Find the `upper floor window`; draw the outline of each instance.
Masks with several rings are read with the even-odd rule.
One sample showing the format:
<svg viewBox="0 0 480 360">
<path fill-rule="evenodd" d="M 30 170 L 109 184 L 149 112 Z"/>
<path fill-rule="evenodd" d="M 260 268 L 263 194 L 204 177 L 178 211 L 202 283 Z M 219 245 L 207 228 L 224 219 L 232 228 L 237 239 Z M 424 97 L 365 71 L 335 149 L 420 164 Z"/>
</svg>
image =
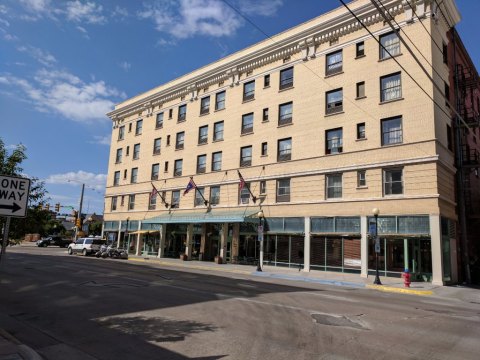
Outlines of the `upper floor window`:
<svg viewBox="0 0 480 360">
<path fill-rule="evenodd" d="M 222 121 L 218 122 L 217 122 L 214 124 L 214 128 L 213 141 L 216 141 L 223 140 L 224 128 L 224 122 Z"/>
<path fill-rule="evenodd" d="M 124 172 L 123 179 L 126 180 L 127 178 L 127 169 L 125 169 Z"/>
<path fill-rule="evenodd" d="M 130 147 L 128 145 L 126 148 L 126 156 L 129 156 L 129 151 Z"/>
<path fill-rule="evenodd" d="M 131 177 L 130 182 L 133 183 L 137 183 L 138 179 L 138 168 L 132 168 L 131 173 Z"/>
<path fill-rule="evenodd" d="M 139 120 L 136 122 L 135 135 L 139 135 L 142 134 L 143 126 L 143 120 Z"/>
<path fill-rule="evenodd" d="M 277 161 L 284 161 L 291 160 L 292 144 L 292 140 L 291 138 L 288 138 L 284 139 L 278 140 L 278 144 Z"/>
<path fill-rule="evenodd" d="M 294 76 L 293 71 L 293 67 L 289 67 L 291 68 L 284 69 L 280 71 L 280 83 L 279 88 L 280 90 L 288 88 L 293 87 L 293 82 Z"/>
<path fill-rule="evenodd" d="M 330 91 L 326 93 L 326 114 L 331 114 L 343 111 L 343 91 L 342 89 L 338 89 L 336 90 Z"/>
<path fill-rule="evenodd" d="M 364 170 L 360 170 L 362 171 L 357 171 L 357 187 L 365 187 L 366 185 L 366 171 Z"/>
<path fill-rule="evenodd" d="M 119 127 L 118 136 L 118 140 L 123 140 L 125 136 L 125 127 L 124 125 Z"/>
<path fill-rule="evenodd" d="M 255 81 L 251 81 L 244 84 L 243 99 L 243 101 L 254 99 L 255 91 Z"/>
<path fill-rule="evenodd" d="M 403 194 L 403 168 L 394 168 L 392 169 L 386 169 L 383 171 L 384 183 L 384 195 L 394 195 Z"/>
<path fill-rule="evenodd" d="M 128 202 L 128 210 L 134 210 L 135 204 L 135 196 L 136 195 L 133 194 L 129 195 Z"/>
<path fill-rule="evenodd" d="M 443 43 L 442 45 L 442 49 L 443 61 L 445 64 L 448 64 L 448 49 L 447 44 Z"/>
<path fill-rule="evenodd" d="M 215 110 L 221 110 L 225 108 L 225 100 L 226 92 L 224 91 L 217 93 L 216 96 Z"/>
<path fill-rule="evenodd" d="M 357 99 L 364 98 L 365 96 L 365 82 L 361 81 L 363 82 L 358 82 L 356 85 L 356 97 Z"/>
<path fill-rule="evenodd" d="M 262 116 L 262 120 L 263 122 L 268 121 L 269 117 L 269 108 L 264 108 L 263 111 Z"/>
<path fill-rule="evenodd" d="M 394 74 L 388 75 L 380 77 L 380 101 L 383 102 L 402 98 L 401 79 L 401 73 L 396 73 Z"/>
<path fill-rule="evenodd" d="M 386 59 L 400 54 L 400 40 L 395 32 L 391 32 L 380 36 L 380 59 Z"/>
<path fill-rule="evenodd" d="M 365 139 L 366 137 L 365 123 L 358 123 L 357 126 L 357 140 L 361 139 Z"/>
<path fill-rule="evenodd" d="M 117 210 L 117 200 L 118 200 L 117 196 L 115 196 L 111 198 L 111 211 L 113 211 Z"/>
<path fill-rule="evenodd" d="M 208 141 L 208 125 L 206 125 L 199 128 L 198 144 L 206 144 Z"/>
<path fill-rule="evenodd" d="M 169 162 L 167 161 L 165 161 L 164 168 L 164 172 L 168 172 Z"/>
<path fill-rule="evenodd" d="M 148 209 L 151 210 L 155 210 L 156 208 L 157 196 L 149 196 L 149 202 Z"/>
<path fill-rule="evenodd" d="M 201 115 L 206 114 L 208 114 L 210 110 L 210 96 L 208 96 L 201 99 L 201 106 L 200 113 Z"/>
<path fill-rule="evenodd" d="M 130 133 L 132 130 L 132 123 L 129 123 L 129 128 L 128 132 Z"/>
<path fill-rule="evenodd" d="M 155 127 L 156 129 L 164 127 L 163 126 L 163 122 L 164 114 L 163 112 L 156 114 L 156 120 Z"/>
<path fill-rule="evenodd" d="M 114 174 L 114 179 L 113 184 L 114 186 L 118 186 L 119 185 L 120 177 L 120 171 L 116 171 Z"/>
<path fill-rule="evenodd" d="M 174 190 L 176 191 L 172 191 L 171 204 L 171 208 L 179 208 L 180 198 L 180 191 L 178 190 Z"/>
<path fill-rule="evenodd" d="M 449 106 L 450 97 L 450 90 L 449 86 L 445 81 L 444 84 L 444 88 L 445 100 L 445 104 L 448 108 L 450 105 Z"/>
<path fill-rule="evenodd" d="M 173 109 L 171 109 L 173 108 L 169 109 L 169 119 L 172 119 L 173 115 Z"/>
<path fill-rule="evenodd" d="M 222 152 L 216 152 L 212 154 L 212 171 L 220 171 L 222 167 Z"/>
<path fill-rule="evenodd" d="M 117 149 L 116 154 L 116 161 L 114 162 L 118 163 L 121 163 L 122 161 L 122 157 L 123 149 L 121 148 L 119 149 Z"/>
<path fill-rule="evenodd" d="M 213 205 L 218 205 L 220 202 L 220 186 L 212 186 L 210 189 L 210 204 Z"/>
<path fill-rule="evenodd" d="M 402 119 L 400 115 L 399 117 L 390 118 L 381 120 L 382 142 L 382 146 L 387 145 L 397 144 L 403 142 Z"/>
<path fill-rule="evenodd" d="M 338 73 L 342 71 L 343 67 L 343 55 L 342 50 L 340 50 L 333 53 L 331 53 L 326 55 L 326 75 L 330 75 Z"/>
<path fill-rule="evenodd" d="M 279 114 L 278 125 L 282 125 L 291 124 L 292 122 L 293 102 L 283 104 L 279 105 Z"/>
<path fill-rule="evenodd" d="M 342 174 L 333 174 L 329 175 L 326 175 L 326 197 L 327 199 L 336 198 L 341 198 L 342 196 Z"/>
<path fill-rule="evenodd" d="M 356 45 L 356 57 L 361 57 L 365 55 L 365 53 L 364 42 L 362 41 L 363 42 L 358 42 Z"/>
<path fill-rule="evenodd" d="M 262 156 L 267 156 L 268 154 L 268 144 L 267 142 L 263 142 L 262 144 L 261 153 Z"/>
<path fill-rule="evenodd" d="M 446 126 L 447 138 L 447 148 L 452 151 L 453 151 L 453 145 L 452 134 L 452 130 L 451 126 L 447 124 Z"/>
<path fill-rule="evenodd" d="M 202 187 L 197 187 L 195 190 L 194 206 L 201 206 L 205 204 L 204 197 L 204 188 Z"/>
<path fill-rule="evenodd" d="M 175 160 L 174 169 L 174 176 L 182 176 L 183 162 L 182 158 L 177 160 Z"/>
<path fill-rule="evenodd" d="M 269 87 L 270 85 L 270 75 L 268 74 L 264 76 L 264 87 Z"/>
<path fill-rule="evenodd" d="M 242 116 L 242 125 L 241 134 L 245 134 L 252 133 L 253 131 L 253 125 L 254 115 L 253 113 L 249 113 Z"/>
<path fill-rule="evenodd" d="M 133 158 L 134 160 L 139 159 L 140 151 L 140 144 L 136 144 L 134 145 L 133 154 Z"/>
<path fill-rule="evenodd" d="M 186 104 L 179 106 L 178 111 L 178 122 L 181 122 L 186 120 L 186 116 L 187 106 Z"/>
<path fill-rule="evenodd" d="M 207 157 L 204 153 L 204 155 L 201 155 L 197 156 L 197 168 L 196 170 L 197 174 L 205 173 L 206 171 L 206 167 Z"/>
<path fill-rule="evenodd" d="M 260 181 L 260 194 L 266 194 L 267 190 L 266 186 L 266 182 L 267 181 L 264 180 Z"/>
<path fill-rule="evenodd" d="M 343 151 L 343 129 L 341 128 L 336 128 L 338 129 L 326 130 L 326 154 L 333 154 L 342 153 Z"/>
<path fill-rule="evenodd" d="M 175 147 L 177 150 L 184 149 L 184 142 L 185 132 L 180 132 L 176 134 L 176 145 Z"/>
<path fill-rule="evenodd" d="M 159 163 L 157 163 L 152 165 L 151 176 L 151 180 L 158 180 L 159 176 Z"/>
<path fill-rule="evenodd" d="M 250 199 L 250 193 L 249 189 L 250 187 L 250 183 L 245 182 L 243 186 L 244 187 L 239 188 L 239 204 L 248 204 Z"/>
<path fill-rule="evenodd" d="M 279 179 L 281 180 L 277 180 L 277 185 L 276 202 L 290 202 L 290 179 Z"/>
<path fill-rule="evenodd" d="M 251 166 L 252 162 L 252 146 L 241 147 L 240 167 L 244 167 Z"/>
<path fill-rule="evenodd" d="M 161 153 L 161 138 L 157 138 L 154 140 L 153 153 L 153 154 L 157 155 Z"/>
</svg>

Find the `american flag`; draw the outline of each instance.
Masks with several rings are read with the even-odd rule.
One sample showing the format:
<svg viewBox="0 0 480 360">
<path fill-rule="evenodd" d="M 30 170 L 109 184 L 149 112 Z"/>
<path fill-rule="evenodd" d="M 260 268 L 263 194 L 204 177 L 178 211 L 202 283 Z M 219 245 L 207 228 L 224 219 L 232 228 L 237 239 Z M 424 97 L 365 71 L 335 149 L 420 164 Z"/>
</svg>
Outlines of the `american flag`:
<svg viewBox="0 0 480 360">
<path fill-rule="evenodd" d="M 243 191 L 242 190 L 245 186 L 246 184 L 244 179 L 239 171 L 238 170 L 238 175 L 240 179 L 239 187 L 239 191 Z"/>
<path fill-rule="evenodd" d="M 150 199 L 151 199 L 155 198 L 158 193 L 158 191 L 153 184 L 152 182 L 152 190 L 150 194 Z"/>
<path fill-rule="evenodd" d="M 194 182 L 192 177 L 186 187 L 185 192 L 184 190 L 183 196 L 185 196 L 191 189 L 196 188 L 196 184 Z"/>
</svg>

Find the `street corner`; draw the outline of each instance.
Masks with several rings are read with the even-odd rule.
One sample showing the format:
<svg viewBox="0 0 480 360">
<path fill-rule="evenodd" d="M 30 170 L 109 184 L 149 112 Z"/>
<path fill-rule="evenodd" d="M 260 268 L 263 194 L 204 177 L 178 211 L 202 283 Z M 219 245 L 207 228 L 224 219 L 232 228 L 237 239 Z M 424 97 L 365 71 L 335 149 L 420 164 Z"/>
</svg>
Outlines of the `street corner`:
<svg viewBox="0 0 480 360">
<path fill-rule="evenodd" d="M 409 288 L 403 288 L 390 286 L 382 285 L 373 285 L 367 284 L 365 287 L 369 289 L 385 292 L 399 293 L 416 295 L 421 296 L 430 296 L 434 294 L 435 293 L 431 290 L 420 290 Z"/>
</svg>

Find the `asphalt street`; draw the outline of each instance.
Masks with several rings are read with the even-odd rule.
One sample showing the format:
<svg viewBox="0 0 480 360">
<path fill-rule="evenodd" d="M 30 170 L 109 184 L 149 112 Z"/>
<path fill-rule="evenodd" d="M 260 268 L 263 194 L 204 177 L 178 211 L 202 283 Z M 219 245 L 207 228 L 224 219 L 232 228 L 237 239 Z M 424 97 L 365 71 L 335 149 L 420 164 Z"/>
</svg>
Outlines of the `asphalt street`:
<svg viewBox="0 0 480 360">
<path fill-rule="evenodd" d="M 157 265 L 70 255 L 62 248 L 11 247 L 0 265 L 0 327 L 48 359 L 296 359 L 477 359 L 480 351 L 480 305 L 451 299 L 433 298 L 307 283 L 294 283 L 279 279 L 261 278 L 243 274 L 202 272 L 198 269 L 182 269 L 174 270 Z"/>
</svg>

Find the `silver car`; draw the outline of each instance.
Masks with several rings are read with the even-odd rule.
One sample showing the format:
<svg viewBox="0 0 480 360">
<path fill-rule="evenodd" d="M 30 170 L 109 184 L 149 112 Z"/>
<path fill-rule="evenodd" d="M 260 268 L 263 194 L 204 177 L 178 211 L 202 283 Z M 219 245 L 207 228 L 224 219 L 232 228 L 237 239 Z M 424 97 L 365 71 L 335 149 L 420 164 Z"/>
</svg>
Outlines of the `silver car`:
<svg viewBox="0 0 480 360">
<path fill-rule="evenodd" d="M 75 253 L 82 253 L 84 256 L 94 254 L 99 251 L 102 244 L 105 244 L 105 240 L 97 238 L 90 237 L 88 238 L 81 238 L 77 239 L 74 243 L 71 243 L 68 247 L 68 254 L 71 255 Z"/>
</svg>

